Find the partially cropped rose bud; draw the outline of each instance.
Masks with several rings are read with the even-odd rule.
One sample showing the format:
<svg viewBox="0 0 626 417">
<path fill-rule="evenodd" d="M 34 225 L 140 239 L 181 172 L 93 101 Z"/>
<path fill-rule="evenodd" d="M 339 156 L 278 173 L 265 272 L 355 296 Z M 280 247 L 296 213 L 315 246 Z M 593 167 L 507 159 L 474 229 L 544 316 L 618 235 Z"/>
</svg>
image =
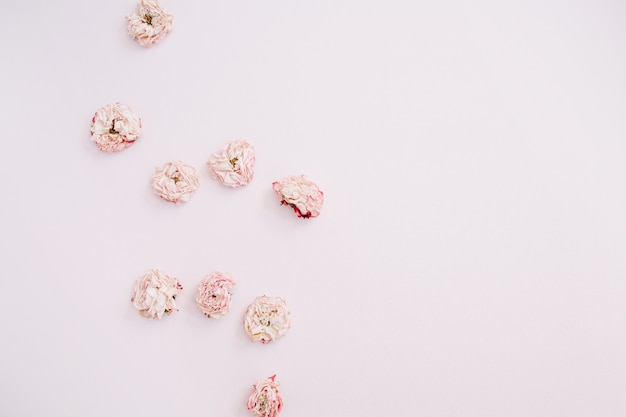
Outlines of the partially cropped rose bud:
<svg viewBox="0 0 626 417">
<path fill-rule="evenodd" d="M 134 13 L 126 16 L 128 23 L 128 31 L 131 36 L 138 41 L 141 46 L 150 47 L 160 42 L 165 36 L 169 32 L 173 29 L 172 16 L 162 8 L 157 0 L 140 0 Z"/>
<path fill-rule="evenodd" d="M 254 386 L 253 391 L 248 400 L 247 408 L 252 411 L 253 417 L 276 417 L 281 410 L 283 405 L 283 402 L 278 388 L 279 384 L 275 379 L 276 375 L 274 375 L 266 379 L 258 381 Z"/>
</svg>

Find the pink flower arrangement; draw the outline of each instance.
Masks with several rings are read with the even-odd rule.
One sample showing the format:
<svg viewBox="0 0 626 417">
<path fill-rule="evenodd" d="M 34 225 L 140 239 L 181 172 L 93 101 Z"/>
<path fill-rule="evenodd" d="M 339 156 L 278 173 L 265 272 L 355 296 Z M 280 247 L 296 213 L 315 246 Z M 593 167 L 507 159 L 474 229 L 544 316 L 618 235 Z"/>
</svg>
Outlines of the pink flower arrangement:
<svg viewBox="0 0 626 417">
<path fill-rule="evenodd" d="M 173 29 L 173 17 L 162 8 L 157 0 L 139 0 L 134 14 L 130 14 L 126 16 L 128 23 L 128 31 L 131 36 L 138 41 L 141 46 L 150 47 L 160 42 L 165 36 L 169 32 Z"/>
<path fill-rule="evenodd" d="M 239 140 L 228 143 L 224 146 L 221 153 L 211 155 L 208 162 L 209 169 L 212 176 L 220 181 L 223 185 L 234 188 L 249 184 L 252 180 L 254 176 L 253 168 L 255 161 L 255 148 L 245 140 Z"/>
<path fill-rule="evenodd" d="M 174 278 L 167 275 L 156 269 L 151 269 L 136 280 L 134 291 L 131 301 L 143 316 L 150 318 L 156 318 L 160 319 L 165 314 L 169 314 L 173 311 L 178 311 L 176 303 L 176 297 L 183 289 L 182 285 Z"/>
<path fill-rule="evenodd" d="M 251 410 L 254 417 L 276 417 L 281 410 L 283 405 L 283 402 L 278 388 L 279 384 L 275 379 L 276 375 L 274 375 L 266 379 L 258 381 L 254 386 L 253 391 L 248 400 L 247 406 L 248 410 Z"/>
<path fill-rule="evenodd" d="M 199 187 L 199 180 L 196 168 L 183 161 L 176 160 L 167 163 L 161 167 L 157 167 L 152 178 L 152 183 L 155 193 L 165 200 L 177 204 L 188 201 L 193 195 Z"/>
<path fill-rule="evenodd" d="M 232 295 L 230 291 L 236 283 L 232 277 L 228 273 L 215 272 L 206 277 L 200 284 L 198 290 L 196 298 L 197 305 L 208 318 L 220 318 L 229 312 Z"/>
<path fill-rule="evenodd" d="M 291 325 L 290 320 L 290 311 L 282 298 L 278 297 L 272 297 L 263 295 L 256 298 L 253 303 L 249 305 L 244 320 L 244 325 L 248 335 L 254 341 L 260 341 L 261 343 L 266 344 L 286 334 Z"/>
<path fill-rule="evenodd" d="M 289 176 L 272 184 L 275 192 L 281 200 L 281 204 L 292 207 L 296 215 L 300 218 L 313 218 L 319 216 L 324 200 L 324 194 L 315 183 L 306 178 L 303 174 L 300 176 Z"/>
<path fill-rule="evenodd" d="M 142 123 L 140 118 L 134 113 L 130 107 L 121 103 L 116 103 L 107 105 L 97 110 L 92 119 L 91 132 L 91 140 L 94 141 L 100 150 L 106 152 L 113 152 L 122 150 L 133 144 L 141 134 Z"/>
</svg>

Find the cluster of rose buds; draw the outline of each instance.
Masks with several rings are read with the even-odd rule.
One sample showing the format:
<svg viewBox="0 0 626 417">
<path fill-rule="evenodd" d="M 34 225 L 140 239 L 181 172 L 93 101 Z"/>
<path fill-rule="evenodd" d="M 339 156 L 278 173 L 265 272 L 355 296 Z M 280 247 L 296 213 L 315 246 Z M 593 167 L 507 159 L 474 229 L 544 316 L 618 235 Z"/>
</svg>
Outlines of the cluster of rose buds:
<svg viewBox="0 0 626 417">
<path fill-rule="evenodd" d="M 183 289 L 179 281 L 157 269 L 151 269 L 137 279 L 131 301 L 144 317 L 161 319 L 163 315 L 177 311 L 176 298 Z M 280 297 L 263 295 L 258 297 L 248 306 L 244 319 L 244 325 L 247 333 L 252 341 L 257 341 L 266 344 L 286 334 L 291 326 L 290 317 L 290 311 L 286 304 L 285 300 Z M 196 304 L 205 316 L 209 318 L 221 318 L 229 312 L 232 299 L 232 290 L 236 283 L 230 274 L 222 272 L 214 272 L 204 277 L 199 285 L 196 296 Z"/>
<path fill-rule="evenodd" d="M 91 138 L 101 152 L 119 152 L 133 145 L 142 134 L 142 119 L 128 106 L 121 103 L 113 103 L 98 109 L 92 119 Z M 136 280 L 131 302 L 143 317 L 159 319 L 178 310 L 177 298 L 184 288 L 178 280 L 156 269 L 150 269 Z M 256 298 L 248 307 L 244 316 L 244 327 L 251 341 L 267 344 L 285 335 L 291 327 L 290 311 L 282 297 L 262 295 Z M 211 155 L 207 162 L 209 174 L 226 187 L 237 188 L 249 185 L 254 178 L 255 148 L 245 140 L 236 140 L 225 144 L 219 152 Z M 189 202 L 201 184 L 198 171 L 192 164 L 179 160 L 173 160 L 156 168 L 152 178 L 152 189 L 162 200 L 176 204 Z M 134 13 L 126 16 L 128 33 L 143 47 L 151 47 L 161 42 L 173 28 L 173 17 L 162 8 L 158 0 L 139 0 Z M 324 194 L 316 184 L 303 175 L 292 175 L 272 183 L 272 187 L 281 204 L 291 207 L 298 218 L 314 218 L 319 216 L 324 200 Z M 229 313 L 233 296 L 232 291 L 236 283 L 229 273 L 214 272 L 201 279 L 196 295 L 196 305 L 207 318 L 219 319 Z M 284 406 L 275 375 L 256 382 L 246 405 L 255 417 L 276 417 Z"/>
<path fill-rule="evenodd" d="M 92 119 L 91 138 L 102 152 L 116 152 L 127 148 L 137 140 L 141 134 L 142 122 L 129 106 L 121 103 L 115 103 L 103 107 L 97 111 Z M 245 140 L 235 140 L 224 145 L 220 153 L 212 154 L 207 163 L 210 174 L 223 185 L 232 188 L 247 186 L 254 179 L 255 148 Z M 188 162 L 174 160 L 156 168 L 152 178 L 152 186 L 155 193 L 163 200 L 177 204 L 188 202 L 200 186 L 198 170 Z M 297 217 L 307 219 L 319 216 L 324 200 L 324 194 L 315 183 L 303 175 L 293 175 L 274 182 L 272 188 L 282 204 L 292 208 Z"/>
<path fill-rule="evenodd" d="M 179 281 L 175 278 L 165 274 L 157 269 L 151 269 L 137 279 L 131 301 L 143 317 L 159 319 L 178 310 L 176 299 L 183 289 Z M 282 297 L 258 296 L 248 307 L 244 319 L 244 326 L 251 340 L 267 344 L 286 334 L 291 326 L 290 319 L 290 311 Z M 237 284 L 230 274 L 221 272 L 213 272 L 201 281 L 196 296 L 196 304 L 205 316 L 209 318 L 221 318 L 229 312 L 232 298 L 232 288 Z M 247 407 L 255 417 L 276 417 L 282 408 L 282 401 L 275 375 L 254 384 L 253 391 L 248 400 Z"/>
</svg>

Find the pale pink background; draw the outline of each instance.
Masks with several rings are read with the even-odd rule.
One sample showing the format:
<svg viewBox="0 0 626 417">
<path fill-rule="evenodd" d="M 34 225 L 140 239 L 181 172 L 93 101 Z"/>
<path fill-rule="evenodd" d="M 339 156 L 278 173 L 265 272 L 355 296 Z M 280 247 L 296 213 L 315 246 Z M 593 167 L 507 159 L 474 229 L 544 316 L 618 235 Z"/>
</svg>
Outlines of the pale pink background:
<svg viewBox="0 0 626 417">
<path fill-rule="evenodd" d="M 124 15 L 132 11 L 134 1 L 5 1 L 0 5 L 2 194 L 0 245 L 3 293 L 0 320 L 0 416 L 168 416 L 248 416 L 245 405 L 253 383 L 276 372 L 282 384 L 285 417 L 407 416 L 500 417 L 621 417 L 626 411 L 626 2 L 614 0 L 452 1 L 374 0 L 164 0 L 163 4 L 174 16 L 174 31 L 152 50 L 139 47 L 126 33 Z M 129 104 L 145 121 L 142 139 L 121 154 L 102 154 L 89 139 L 90 118 L 98 107 L 117 100 Z M 160 321 L 145 320 L 133 308 L 130 299 L 134 278 L 155 266 L 182 280 L 181 311 Z M 249 342 L 241 323 L 247 303 L 260 294 L 284 296 L 293 311 L 293 328 L 285 338 L 266 346 Z M 257 149 L 256 179 L 245 189 L 226 189 L 210 178 L 204 164 L 210 154 L 232 139 L 248 139 Z M 153 167 L 171 159 L 184 159 L 201 169 L 201 187 L 189 203 L 179 207 L 158 200 L 149 187 Z M 305 222 L 278 205 L 270 183 L 289 174 L 307 173 L 327 194 L 321 217 Z M 206 320 L 193 303 L 200 278 L 214 270 L 230 271 L 238 282 L 231 313 L 220 320 Z"/>
</svg>

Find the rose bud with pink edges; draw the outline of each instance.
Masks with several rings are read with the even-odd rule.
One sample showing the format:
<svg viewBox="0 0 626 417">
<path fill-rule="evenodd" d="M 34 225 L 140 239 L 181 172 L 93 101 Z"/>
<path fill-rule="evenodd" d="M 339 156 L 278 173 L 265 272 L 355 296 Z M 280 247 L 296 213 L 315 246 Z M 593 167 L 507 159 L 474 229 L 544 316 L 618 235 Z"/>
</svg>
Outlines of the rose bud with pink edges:
<svg viewBox="0 0 626 417">
<path fill-rule="evenodd" d="M 193 195 L 199 187 L 199 178 L 196 168 L 185 162 L 176 160 L 164 164 L 162 167 L 157 167 L 152 178 L 152 183 L 155 193 L 165 200 L 177 204 L 188 201 Z"/>
<path fill-rule="evenodd" d="M 247 408 L 251 411 L 254 417 L 276 417 L 281 410 L 283 405 L 283 402 L 278 388 L 279 384 L 275 379 L 276 375 L 274 375 L 266 379 L 258 381 L 254 386 L 253 391 L 248 400 Z"/>
<path fill-rule="evenodd" d="M 299 176 L 289 176 L 278 182 L 272 184 L 275 192 L 281 200 L 281 204 L 292 207 L 296 215 L 300 218 L 313 218 L 319 216 L 324 200 L 324 194 L 315 183 L 306 178 L 303 174 Z"/>
<path fill-rule="evenodd" d="M 142 123 L 140 118 L 134 113 L 130 107 L 121 103 L 116 103 L 107 105 L 97 110 L 92 119 L 91 132 L 91 140 L 94 141 L 100 150 L 106 152 L 113 152 L 122 150 L 133 144 L 141 134 Z"/>
<path fill-rule="evenodd" d="M 183 289 L 182 285 L 174 278 L 167 275 L 156 269 L 151 269 L 142 276 L 137 279 L 135 283 L 134 293 L 131 300 L 135 307 L 139 310 L 140 314 L 148 318 L 156 318 L 160 319 L 165 314 L 169 314 L 173 311 L 178 311 L 176 303 L 176 297 Z"/>
<path fill-rule="evenodd" d="M 291 325 L 290 320 L 290 311 L 282 298 L 278 297 L 272 297 L 263 295 L 256 298 L 253 303 L 249 305 L 244 320 L 244 325 L 247 332 L 252 341 L 259 341 L 264 344 L 266 344 L 286 334 Z"/>
<path fill-rule="evenodd" d="M 128 23 L 128 31 L 131 36 L 138 41 L 141 46 L 150 47 L 160 42 L 165 36 L 169 32 L 173 29 L 173 17 L 162 8 L 157 0 L 139 0 L 134 14 L 130 14 L 126 16 Z"/>
<path fill-rule="evenodd" d="M 206 277 L 200 284 L 198 290 L 196 298 L 197 305 L 202 311 L 206 317 L 213 318 L 220 318 L 229 312 L 232 297 L 231 290 L 236 283 L 232 277 L 228 273 L 214 272 Z"/>
<path fill-rule="evenodd" d="M 249 184 L 252 180 L 254 176 L 253 168 L 255 161 L 255 150 L 253 146 L 244 140 L 229 142 L 222 149 L 222 153 L 211 155 L 208 162 L 209 170 L 213 178 L 219 179 L 220 183 L 226 186 L 235 188 Z"/>
</svg>

